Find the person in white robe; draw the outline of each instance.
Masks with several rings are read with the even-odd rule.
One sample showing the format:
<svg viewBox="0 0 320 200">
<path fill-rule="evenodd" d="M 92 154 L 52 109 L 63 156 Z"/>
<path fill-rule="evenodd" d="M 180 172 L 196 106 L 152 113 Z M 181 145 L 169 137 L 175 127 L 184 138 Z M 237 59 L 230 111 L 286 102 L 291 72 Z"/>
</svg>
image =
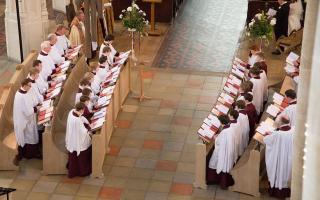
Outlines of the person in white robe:
<svg viewBox="0 0 320 200">
<path fill-rule="evenodd" d="M 34 102 L 32 98 L 30 91 L 32 84 L 30 79 L 24 79 L 21 84 L 20 89 L 16 93 L 14 98 L 13 107 L 13 115 L 14 131 L 18 145 L 18 154 L 16 158 L 18 162 L 20 160 L 23 158 L 31 159 L 32 158 L 41 158 L 39 146 L 39 137 L 37 127 L 37 111 L 38 107 Z"/>
<path fill-rule="evenodd" d="M 76 104 L 80 102 L 81 95 L 82 96 L 86 96 L 90 97 L 92 95 L 92 91 L 88 88 L 83 88 L 81 93 L 77 92 L 79 93 L 76 93 L 75 105 Z M 90 98 L 90 101 L 88 105 L 87 106 L 89 111 L 92 112 L 93 108 L 93 104 Z"/>
<path fill-rule="evenodd" d="M 107 61 L 109 66 L 113 66 L 114 62 L 114 57 L 112 56 L 112 52 L 110 47 L 107 46 L 103 48 L 101 57 L 100 58 L 104 56 L 107 57 Z"/>
<path fill-rule="evenodd" d="M 252 82 L 248 81 L 243 81 L 240 85 L 239 92 L 239 96 L 238 94 L 237 100 L 244 100 L 244 94 L 249 93 L 252 95 L 252 89 L 253 85 Z"/>
<path fill-rule="evenodd" d="M 47 81 L 43 79 L 44 78 L 40 75 L 42 70 L 42 62 L 39 60 L 34 60 L 33 63 L 33 68 L 38 70 L 39 72 L 39 76 L 35 81 L 41 95 L 44 95 L 48 89 L 49 87 L 49 85 Z"/>
<path fill-rule="evenodd" d="M 65 56 L 64 54 L 60 54 L 58 49 L 56 45 L 57 43 L 57 36 L 54 34 L 52 33 L 48 35 L 47 39 L 50 43 L 51 47 L 51 52 L 50 50 L 49 55 L 52 59 L 55 65 L 60 65 L 66 60 L 68 59 L 63 56 Z"/>
<path fill-rule="evenodd" d="M 301 29 L 301 21 L 303 18 L 303 8 L 301 0 L 295 0 L 289 4 L 290 8 L 288 20 L 288 35 L 289 35 L 294 31 L 299 31 L 297 30 Z"/>
<path fill-rule="evenodd" d="M 238 120 L 239 114 L 237 110 L 231 109 L 228 114 L 230 121 L 230 126 L 234 129 L 233 134 L 234 152 L 234 162 L 235 164 L 237 160 L 240 155 L 241 155 L 239 149 L 240 149 L 240 145 L 242 141 L 241 142 L 242 136 L 242 128 L 240 123 Z"/>
<path fill-rule="evenodd" d="M 233 141 L 234 133 L 235 129 L 229 125 L 230 121 L 228 115 L 222 115 L 218 117 L 222 125 L 222 129 L 220 133 L 215 136 L 215 144 L 213 153 L 209 161 L 208 169 L 207 174 L 207 184 L 213 183 L 218 184 L 223 188 L 227 188 L 229 186 L 234 184 L 234 182 L 230 174 L 229 174 L 234 164 L 235 151 L 234 140 Z"/>
<path fill-rule="evenodd" d="M 250 80 L 253 84 L 253 88 L 252 90 L 253 96 L 253 100 L 252 102 L 256 109 L 258 115 L 260 115 L 261 112 L 263 112 L 264 95 L 265 87 L 265 82 L 260 76 L 260 70 L 256 69 L 257 68 L 253 68 L 249 70 Z"/>
<path fill-rule="evenodd" d="M 56 66 L 54 62 L 50 56 L 49 55 L 49 54 L 51 50 L 51 46 L 49 41 L 45 41 L 41 43 L 41 51 L 39 54 L 37 59 L 41 61 L 42 63 L 42 69 L 40 73 L 40 74 L 44 80 L 49 81 L 51 80 L 51 76 L 54 72 L 55 73 L 60 70 L 58 66 Z"/>
<path fill-rule="evenodd" d="M 257 47 L 259 46 L 253 45 L 250 49 L 248 63 L 249 69 L 251 65 L 252 67 L 256 62 L 260 62 L 262 59 L 259 55 L 260 51 L 261 52 L 260 48 Z"/>
<path fill-rule="evenodd" d="M 115 49 L 112 44 L 114 40 L 114 36 L 112 35 L 107 35 L 105 38 L 105 39 L 100 48 L 99 53 L 99 58 L 101 57 L 103 53 L 103 49 L 106 47 L 108 47 L 112 50 L 111 51 L 110 59 L 114 60 L 114 57 L 118 57 L 119 55 L 119 54 Z"/>
<path fill-rule="evenodd" d="M 268 81 L 267 76 L 265 72 L 265 71 L 260 68 L 260 63 L 255 63 L 255 65 L 250 69 L 255 68 L 257 68 L 254 70 L 259 70 L 260 72 L 260 74 L 259 75 L 263 82 L 264 87 L 263 94 L 263 98 L 264 102 L 267 102 L 268 98 Z"/>
<path fill-rule="evenodd" d="M 246 106 L 246 102 L 243 100 L 238 100 L 235 105 L 236 105 L 235 108 L 239 113 L 239 115 L 237 121 L 239 122 L 240 126 L 240 133 L 239 150 L 239 154 L 242 155 L 248 145 L 249 141 L 249 134 L 250 130 L 249 119 L 246 110 L 245 111 Z"/>
<path fill-rule="evenodd" d="M 287 116 L 289 118 L 290 122 L 290 126 L 293 127 L 295 126 L 296 122 L 296 111 L 297 103 L 296 92 L 294 90 L 290 89 L 286 91 L 285 92 L 285 97 L 287 100 L 289 105 L 278 115 L 278 118 L 280 118 L 284 116 Z"/>
<path fill-rule="evenodd" d="M 100 86 L 102 82 L 98 76 L 97 77 L 97 73 L 99 65 L 90 65 L 91 69 L 90 71 L 93 76 L 91 81 L 88 81 L 92 84 L 90 85 L 94 94 L 94 95 L 98 95 L 100 93 L 101 87 L 102 86 Z"/>
<path fill-rule="evenodd" d="M 265 159 L 268 178 L 270 186 L 269 191 L 269 195 L 279 198 L 285 198 L 290 196 L 290 185 L 292 166 L 292 157 L 293 141 L 293 137 L 294 129 L 289 126 L 289 121 L 286 117 L 282 117 L 276 121 L 278 129 L 270 133 L 269 131 L 263 140 L 266 146 L 265 155 Z"/>
<path fill-rule="evenodd" d="M 99 58 L 99 65 L 96 72 L 96 76 L 100 79 L 101 82 L 100 83 L 105 81 L 107 77 L 110 74 L 109 69 L 110 71 L 110 67 L 108 63 L 108 58 L 104 56 L 103 56 Z"/>
<path fill-rule="evenodd" d="M 68 165 L 67 163 L 68 171 L 68 177 L 71 178 L 78 176 L 87 176 L 91 174 L 92 159 L 91 154 L 92 149 L 91 148 L 91 134 L 88 129 L 90 129 L 85 126 L 84 122 L 88 121 L 81 115 L 83 114 L 85 105 L 83 103 L 79 103 L 75 105 L 75 109 L 73 109 L 69 112 L 67 121 L 66 134 L 65 142 L 68 153 Z"/>
<path fill-rule="evenodd" d="M 29 73 L 27 77 L 31 82 L 31 88 L 29 92 L 31 95 L 33 100 L 36 105 L 40 105 L 43 101 L 44 100 L 44 96 L 40 93 L 40 91 L 36 82 L 39 77 L 39 72 L 36 68 L 32 68 Z"/>
<path fill-rule="evenodd" d="M 57 43 L 55 44 L 60 55 L 65 55 L 67 52 L 70 46 L 71 45 L 69 40 L 66 35 L 67 29 L 67 27 L 61 24 L 59 24 L 56 29 L 55 35 L 57 36 Z"/>
</svg>

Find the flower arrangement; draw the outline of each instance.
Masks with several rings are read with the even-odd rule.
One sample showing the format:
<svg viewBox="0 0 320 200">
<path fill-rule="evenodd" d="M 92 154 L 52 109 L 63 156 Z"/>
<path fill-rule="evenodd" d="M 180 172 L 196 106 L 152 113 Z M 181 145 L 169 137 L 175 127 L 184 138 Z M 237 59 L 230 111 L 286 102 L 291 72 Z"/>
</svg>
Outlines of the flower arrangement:
<svg viewBox="0 0 320 200">
<path fill-rule="evenodd" d="M 134 32 L 137 31 L 141 33 L 144 33 L 144 27 L 149 24 L 148 20 L 145 19 L 146 15 L 146 13 L 140 9 L 136 3 L 135 4 L 135 0 L 133 0 L 131 4 L 126 10 L 122 10 L 122 12 L 119 17 L 121 19 L 124 26 L 125 27 L 130 31 Z"/>
<path fill-rule="evenodd" d="M 270 39 L 272 39 L 274 34 L 273 33 L 273 27 L 276 23 L 276 19 L 271 17 L 270 17 L 263 12 L 255 15 L 256 16 L 252 19 L 247 28 L 247 36 L 249 36 L 255 39 L 260 39 L 262 42 L 263 38 L 268 43 Z"/>
</svg>

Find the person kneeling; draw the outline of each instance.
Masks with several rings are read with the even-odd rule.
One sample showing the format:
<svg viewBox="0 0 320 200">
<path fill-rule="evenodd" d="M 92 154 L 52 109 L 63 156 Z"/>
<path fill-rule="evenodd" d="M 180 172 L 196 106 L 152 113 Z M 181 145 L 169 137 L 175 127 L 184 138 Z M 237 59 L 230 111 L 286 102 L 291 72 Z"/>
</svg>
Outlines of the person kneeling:
<svg viewBox="0 0 320 200">
<path fill-rule="evenodd" d="M 92 156 L 91 137 L 90 133 L 86 125 L 87 120 L 82 116 L 84 112 L 85 105 L 82 103 L 77 103 L 74 110 L 73 108 L 69 113 L 67 122 L 66 135 L 66 148 L 68 151 L 68 162 L 67 166 L 68 170 L 68 178 L 72 178 L 76 176 L 87 176 L 91 174 L 92 168 Z"/>
</svg>

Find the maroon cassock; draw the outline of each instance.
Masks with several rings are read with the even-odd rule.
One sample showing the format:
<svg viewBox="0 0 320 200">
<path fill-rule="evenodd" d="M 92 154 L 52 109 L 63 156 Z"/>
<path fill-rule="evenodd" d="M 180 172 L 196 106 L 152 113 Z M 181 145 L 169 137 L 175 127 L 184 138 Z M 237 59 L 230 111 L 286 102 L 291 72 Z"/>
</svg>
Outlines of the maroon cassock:
<svg viewBox="0 0 320 200">
<path fill-rule="evenodd" d="M 41 155 L 39 143 L 37 144 L 25 144 L 24 147 L 18 146 L 18 152 L 17 159 L 20 160 L 23 158 L 30 159 L 36 158 L 37 159 L 41 159 L 42 157 Z"/>
<path fill-rule="evenodd" d="M 255 106 L 251 103 L 250 103 L 246 106 L 245 110 L 248 116 L 250 129 L 249 138 L 250 140 L 253 137 L 255 129 L 255 124 L 258 122 L 259 118 L 256 112 Z"/>
<path fill-rule="evenodd" d="M 68 170 L 68 177 L 71 178 L 78 176 L 82 177 L 90 175 L 92 171 L 92 147 L 90 146 L 89 148 L 85 150 L 80 152 L 79 156 L 77 156 L 77 152 L 75 151 L 72 153 L 69 152 L 68 162 L 67 166 Z"/>
<path fill-rule="evenodd" d="M 229 186 L 230 186 L 234 185 L 234 181 L 232 177 L 229 173 L 219 172 L 221 173 L 217 174 L 216 169 L 213 169 L 209 168 L 209 162 L 213 153 L 214 149 L 214 146 L 209 152 L 207 155 L 206 160 L 206 181 L 208 185 L 219 185 L 221 189 L 227 190 Z M 230 127 L 230 125 L 226 125 L 223 129 L 226 129 Z"/>
<path fill-rule="evenodd" d="M 265 71 L 265 72 L 267 76 L 267 63 L 266 65 L 265 61 L 258 62 L 260 63 L 261 70 Z"/>
<path fill-rule="evenodd" d="M 94 113 L 91 113 L 88 108 L 89 107 L 85 106 L 83 115 L 82 116 L 86 118 L 90 123 L 91 121 L 91 119 Z"/>
</svg>

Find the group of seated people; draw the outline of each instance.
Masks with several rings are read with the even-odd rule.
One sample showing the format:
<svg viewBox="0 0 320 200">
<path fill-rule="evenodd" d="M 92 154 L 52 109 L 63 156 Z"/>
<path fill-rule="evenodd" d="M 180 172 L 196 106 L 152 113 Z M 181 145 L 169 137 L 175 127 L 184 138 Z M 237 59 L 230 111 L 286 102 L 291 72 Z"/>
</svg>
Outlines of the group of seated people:
<svg viewBox="0 0 320 200">
<path fill-rule="evenodd" d="M 265 105 L 268 99 L 267 68 L 263 55 L 264 54 L 254 47 L 250 51 L 246 75 L 240 86 L 239 92 L 228 114 L 220 114 L 218 118 L 222 126 L 220 132 L 214 136 L 214 146 L 208 155 L 207 160 L 207 171 L 206 176 L 207 184 L 218 184 L 222 189 L 226 189 L 235 183 L 230 172 L 240 157 L 244 152 L 256 132 L 256 126 L 260 121 L 260 119 L 265 109 Z M 296 92 L 292 89 L 285 91 L 285 98 L 288 105 L 276 118 L 274 126 L 276 127 L 275 131 L 269 132 L 264 136 L 264 140 L 266 147 L 266 162 L 268 175 L 270 186 L 270 194 L 277 197 L 282 195 L 287 197 L 290 192 L 288 183 L 291 176 L 291 159 L 292 153 L 292 134 L 294 129 L 290 128 L 295 126 L 296 101 Z M 280 138 L 281 142 L 287 143 L 291 145 L 279 146 L 280 143 L 276 137 Z M 275 151 L 273 147 L 278 145 L 279 150 Z M 276 161 L 273 159 L 281 157 L 281 159 Z M 282 168 L 277 167 L 287 164 Z M 285 156 L 284 153 L 286 153 L 286 158 L 280 156 Z"/>
</svg>

